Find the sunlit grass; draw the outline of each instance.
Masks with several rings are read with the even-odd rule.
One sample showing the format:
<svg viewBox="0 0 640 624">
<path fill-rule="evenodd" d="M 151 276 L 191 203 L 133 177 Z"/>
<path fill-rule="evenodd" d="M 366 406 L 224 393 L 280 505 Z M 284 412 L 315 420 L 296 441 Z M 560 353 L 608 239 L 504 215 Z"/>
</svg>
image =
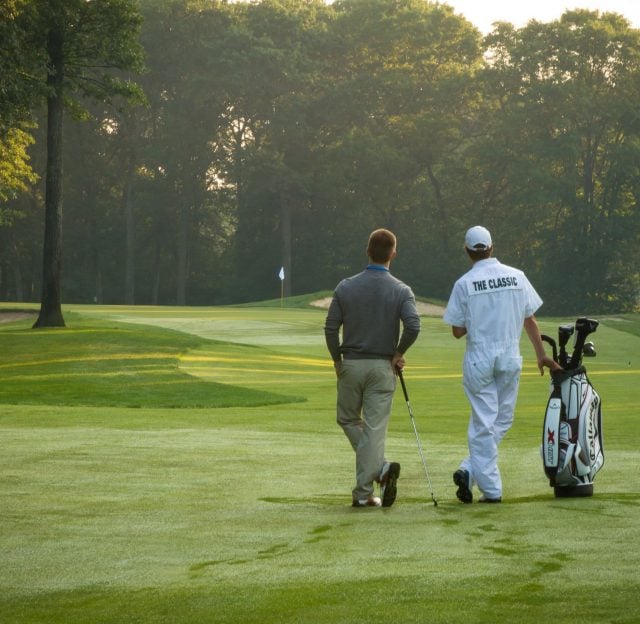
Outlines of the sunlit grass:
<svg viewBox="0 0 640 624">
<path fill-rule="evenodd" d="M 525 366 L 514 426 L 499 451 L 506 498 L 501 506 L 460 505 L 450 476 L 466 449 L 467 405 L 461 386 L 462 341 L 455 341 L 439 318 L 423 319 L 423 332 L 407 357 L 406 381 L 439 507 L 432 505 L 403 395 L 396 395 L 386 453 L 402 464 L 398 500 L 390 510 L 352 510 L 353 452 L 335 422 L 335 375 L 324 344 L 322 310 L 265 308 L 182 309 L 75 306 L 65 309 L 68 329 L 32 331 L 28 320 L 0 327 L 0 622 L 62 624 L 77 622 L 316 624 L 498 622 L 538 623 L 634 622 L 640 609 L 637 575 L 640 529 L 639 422 L 640 406 L 640 318 L 603 320 L 594 337 L 598 358 L 586 362 L 590 377 L 603 398 L 606 463 L 597 480 L 593 499 L 556 500 L 542 472 L 539 443 L 550 378 L 540 378 L 526 337 L 522 344 Z M 543 329 L 551 334 L 564 319 L 542 319 Z M 579 596 L 579 608 L 572 608 L 568 596 Z M 244 336 L 243 319 L 252 330 Z M 305 401 L 285 402 L 296 395 Z"/>
</svg>

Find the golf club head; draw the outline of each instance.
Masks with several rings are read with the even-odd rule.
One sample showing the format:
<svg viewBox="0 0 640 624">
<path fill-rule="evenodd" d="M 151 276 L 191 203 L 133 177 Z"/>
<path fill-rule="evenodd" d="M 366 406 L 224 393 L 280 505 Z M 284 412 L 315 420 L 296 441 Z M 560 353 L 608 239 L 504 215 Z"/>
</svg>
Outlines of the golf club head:
<svg viewBox="0 0 640 624">
<path fill-rule="evenodd" d="M 575 368 L 580 365 L 583 353 L 583 348 L 585 344 L 585 339 L 590 333 L 595 332 L 599 324 L 598 320 L 589 319 L 585 317 L 577 318 L 575 325 L 576 335 L 576 339 L 572 356 L 569 364 L 569 368 Z"/>
<path fill-rule="evenodd" d="M 591 333 L 595 332 L 599 325 L 599 321 L 582 317 L 577 319 L 575 325 L 575 329 L 578 334 L 583 334 L 585 337 Z"/>
<path fill-rule="evenodd" d="M 574 333 L 574 325 L 569 324 L 559 326 L 558 330 L 559 342 L 560 347 L 565 347 L 569 339 Z"/>
<path fill-rule="evenodd" d="M 593 342 L 588 342 L 584 344 L 583 348 L 583 352 L 582 352 L 584 357 L 595 357 L 596 355 L 596 350 Z"/>
<path fill-rule="evenodd" d="M 559 347 L 559 362 L 561 366 L 566 367 L 569 361 L 569 357 L 566 348 L 568 342 L 570 337 L 574 334 L 574 326 L 571 324 L 565 324 L 558 327 Z"/>
</svg>

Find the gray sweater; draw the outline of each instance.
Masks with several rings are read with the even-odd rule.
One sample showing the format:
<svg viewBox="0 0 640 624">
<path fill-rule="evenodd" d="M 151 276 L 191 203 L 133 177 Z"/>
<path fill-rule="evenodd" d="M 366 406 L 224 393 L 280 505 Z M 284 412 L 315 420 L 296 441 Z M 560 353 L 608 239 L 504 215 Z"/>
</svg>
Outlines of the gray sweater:
<svg viewBox="0 0 640 624">
<path fill-rule="evenodd" d="M 324 329 L 327 346 L 334 361 L 339 361 L 343 358 L 378 358 L 391 359 L 396 351 L 403 353 L 415 342 L 420 330 L 420 320 L 417 310 L 414 295 L 410 287 L 391 275 L 379 265 L 372 265 L 359 274 L 343 280 L 337 286 L 327 315 Z M 340 344 L 340 329 L 341 325 L 343 336 L 342 344 Z M 402 334 L 399 340 L 401 321 L 403 328 Z"/>
</svg>

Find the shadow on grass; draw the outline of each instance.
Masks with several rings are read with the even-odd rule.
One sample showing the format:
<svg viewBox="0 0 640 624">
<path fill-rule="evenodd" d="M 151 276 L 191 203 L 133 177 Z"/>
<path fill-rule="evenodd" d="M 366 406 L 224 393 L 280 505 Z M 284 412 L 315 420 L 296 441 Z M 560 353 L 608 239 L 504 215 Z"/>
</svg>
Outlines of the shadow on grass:
<svg viewBox="0 0 640 624">
<path fill-rule="evenodd" d="M 534 503 L 541 502 L 574 505 L 581 502 L 585 508 L 592 503 L 596 504 L 604 502 L 613 502 L 624 505 L 640 506 L 640 492 L 626 493 L 621 492 L 617 493 L 608 492 L 604 493 L 595 492 L 593 496 L 585 497 L 555 497 L 553 491 L 550 490 L 548 494 L 542 494 L 534 496 L 521 497 L 510 499 L 505 499 L 502 504 L 513 504 Z"/>
<path fill-rule="evenodd" d="M 309 496 L 310 497 L 269 497 L 259 498 L 260 501 L 272 504 L 285 505 L 302 505 L 307 506 L 311 505 L 320 506 L 338 506 L 351 509 L 349 493 L 345 495 L 337 495 L 333 494 Z M 414 497 L 404 497 L 392 507 L 383 509 L 385 511 L 407 505 L 427 505 L 434 508 L 433 502 L 429 499 Z M 358 508 L 354 511 L 359 512 L 381 509 L 374 507 Z"/>
</svg>

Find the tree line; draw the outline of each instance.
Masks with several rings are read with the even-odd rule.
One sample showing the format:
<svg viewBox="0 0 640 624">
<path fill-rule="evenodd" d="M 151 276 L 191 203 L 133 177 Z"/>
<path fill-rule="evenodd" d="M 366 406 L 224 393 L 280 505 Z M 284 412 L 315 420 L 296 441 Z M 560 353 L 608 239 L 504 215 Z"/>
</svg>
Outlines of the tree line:
<svg viewBox="0 0 640 624">
<path fill-rule="evenodd" d="M 467 227 L 481 223 L 493 232 L 497 258 L 524 269 L 545 301 L 545 314 L 635 310 L 640 292 L 640 33 L 621 15 L 576 9 L 549 23 L 532 21 L 522 28 L 500 22 L 487 37 L 448 5 L 422 0 L 264 0 L 242 4 L 213 0 L 7 0 L 0 29 L 0 300 L 38 301 L 48 261 L 43 247 L 51 169 L 47 115 L 56 75 L 51 58 L 51 23 L 73 25 L 63 45 L 67 85 L 59 102 L 67 106 L 61 151 L 59 214 L 64 239 L 60 288 L 64 302 L 213 305 L 277 298 L 280 293 L 279 269 L 285 267 L 285 295 L 322 291 L 364 266 L 367 234 L 376 227 L 388 227 L 398 235 L 399 249 L 393 271 L 421 295 L 445 300 L 456 277 L 468 267 L 461 240 Z"/>
</svg>

